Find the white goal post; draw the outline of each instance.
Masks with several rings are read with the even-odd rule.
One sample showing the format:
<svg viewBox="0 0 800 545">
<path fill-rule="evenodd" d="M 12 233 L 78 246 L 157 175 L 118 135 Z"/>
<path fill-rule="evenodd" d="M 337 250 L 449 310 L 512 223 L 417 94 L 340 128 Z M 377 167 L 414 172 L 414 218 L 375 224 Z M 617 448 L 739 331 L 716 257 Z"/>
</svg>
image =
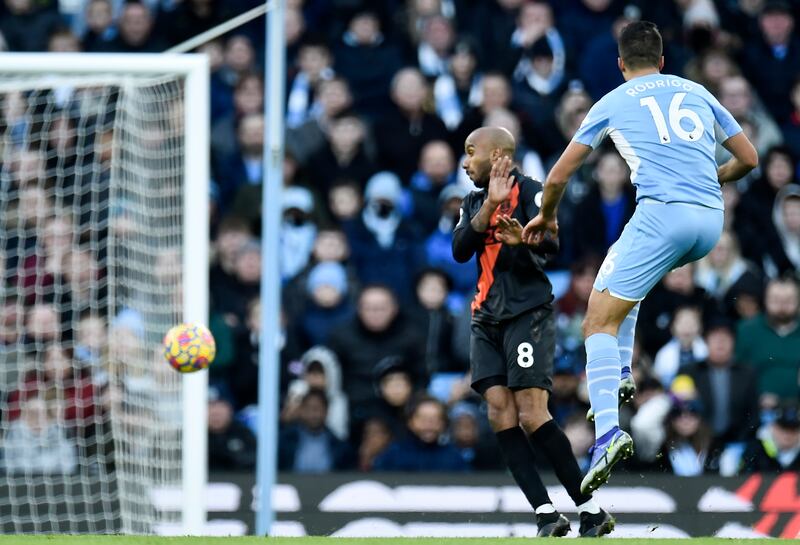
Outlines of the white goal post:
<svg viewBox="0 0 800 545">
<path fill-rule="evenodd" d="M 0 399 L 3 411 L 11 415 L 26 394 L 20 378 L 40 372 L 39 355 L 51 347 L 48 334 L 31 333 L 30 309 L 36 305 L 53 307 L 67 327 L 52 337 L 72 351 L 84 349 L 77 333 L 69 329 L 85 317 L 100 316 L 99 324 L 106 323 L 105 356 L 114 362 L 100 372 L 112 375 L 103 391 L 95 384 L 93 403 L 108 405 L 108 423 L 94 411 L 91 439 L 77 438 L 77 465 L 43 471 L 0 465 L 0 503 L 0 529 L 24 532 L 91 532 L 156 533 L 162 525 L 179 534 L 202 534 L 206 520 L 208 371 L 180 376 L 158 357 L 159 333 L 176 321 L 208 322 L 209 198 L 209 67 L 204 54 L 67 54 L 3 53 L 0 57 L 0 115 L 1 214 L 16 213 L 3 218 L 1 271 L 13 294 L 3 300 L 17 302 L 20 354 L 13 372 L 0 371 L 14 395 Z M 37 242 L 58 221 L 77 227 L 65 236 L 76 255 L 84 252 L 105 271 L 88 277 L 85 304 L 64 286 L 81 287 L 77 271 L 49 273 L 52 248 Z M 46 420 L 53 406 L 53 428 L 66 423 L 63 408 L 79 388 L 56 381 L 52 391 L 28 396 L 41 401 Z M 153 488 L 181 486 L 180 510 L 166 516 L 153 498 Z M 128 318 L 141 333 L 128 359 L 113 354 L 129 349 L 112 327 Z M 40 194 L 48 213 L 29 213 L 23 208 Z M 24 170 L 30 149 L 41 158 L 33 174 Z M 52 133 L 63 129 L 71 146 L 65 153 Z M 29 246 L 11 236 L 26 229 L 34 233 Z M 12 435 L 13 423 L 4 414 L 1 437 Z M 108 136 L 110 158 L 104 157 L 99 141 Z M 29 293 L 27 263 L 36 261 Z M 64 502 L 66 513 L 57 512 L 50 502 Z M 134 385 L 150 385 L 155 391 L 136 392 Z M 76 102 L 63 98 L 70 93 L 84 97 Z M 0 363 L 12 368 L 5 359 L 8 350 L 0 353 Z M 85 510 L 79 502 L 92 502 L 96 506 Z M 49 377 L 32 383 L 49 385 Z M 104 513 L 90 513 L 100 505 Z M 110 527 L 103 517 L 116 521 Z"/>
</svg>

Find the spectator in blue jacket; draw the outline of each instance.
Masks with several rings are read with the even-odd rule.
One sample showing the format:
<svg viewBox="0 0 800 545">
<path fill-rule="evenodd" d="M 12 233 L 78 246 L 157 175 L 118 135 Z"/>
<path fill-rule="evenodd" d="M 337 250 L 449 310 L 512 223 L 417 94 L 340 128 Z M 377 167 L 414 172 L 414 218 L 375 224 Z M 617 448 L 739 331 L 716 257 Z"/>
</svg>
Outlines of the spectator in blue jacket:
<svg viewBox="0 0 800 545">
<path fill-rule="evenodd" d="M 442 403 L 431 397 L 424 396 L 415 400 L 409 408 L 408 429 L 410 433 L 402 439 L 391 444 L 376 460 L 374 466 L 375 470 L 427 472 L 436 471 L 468 471 L 468 464 L 454 445 L 442 443 L 442 437 L 448 425 L 446 409 Z"/>
<path fill-rule="evenodd" d="M 352 453 L 347 443 L 337 438 L 325 425 L 328 411 L 328 399 L 323 390 L 311 389 L 302 399 L 299 412 L 299 421 L 281 431 L 279 442 L 279 469 L 301 473 L 321 473 L 348 468 L 353 463 Z"/>
</svg>

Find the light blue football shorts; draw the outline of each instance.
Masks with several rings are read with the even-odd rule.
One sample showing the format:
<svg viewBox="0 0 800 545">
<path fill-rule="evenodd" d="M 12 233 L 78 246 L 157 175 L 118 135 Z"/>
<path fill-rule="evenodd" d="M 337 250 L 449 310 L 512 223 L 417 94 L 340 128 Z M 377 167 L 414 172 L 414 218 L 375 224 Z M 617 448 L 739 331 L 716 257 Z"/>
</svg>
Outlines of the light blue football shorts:
<svg viewBox="0 0 800 545">
<path fill-rule="evenodd" d="M 625 227 L 619 239 L 611 246 L 594 283 L 594 288 L 600 291 L 607 290 L 612 296 L 629 301 L 641 301 L 648 293 L 669 271 L 702 258 L 716 245 L 723 228 L 723 211 L 699 205 L 684 203 L 665 203 L 646 198 L 639 200 L 635 212 Z"/>
</svg>

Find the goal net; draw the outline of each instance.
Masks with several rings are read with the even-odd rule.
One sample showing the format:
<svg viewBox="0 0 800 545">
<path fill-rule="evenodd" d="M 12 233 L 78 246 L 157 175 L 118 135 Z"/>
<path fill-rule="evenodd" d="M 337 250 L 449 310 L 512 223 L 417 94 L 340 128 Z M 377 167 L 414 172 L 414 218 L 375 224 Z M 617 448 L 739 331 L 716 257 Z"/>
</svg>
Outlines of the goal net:
<svg viewBox="0 0 800 545">
<path fill-rule="evenodd" d="M 202 123 L 187 127 L 188 109 L 207 124 L 203 96 L 192 98 L 187 81 L 206 66 L 192 55 L 188 64 L 172 59 L 178 68 L 160 68 L 155 58 L 135 71 L 125 72 L 132 57 L 80 55 L 55 63 L 50 55 L 12 55 L 0 61 L 0 268 L 3 276 L 0 304 L 0 533 L 151 533 L 181 521 L 181 512 L 161 508 L 155 494 L 161 489 L 182 487 L 186 450 L 205 464 L 205 411 L 201 378 L 186 379 L 168 367 L 161 354 L 161 341 L 167 329 L 186 319 L 205 321 L 207 281 L 202 272 L 208 265 L 202 242 L 207 241 L 207 180 L 193 178 L 186 165 L 207 163 L 207 150 L 202 149 Z M 183 424 L 187 406 L 201 423 L 188 431 Z M 191 287 L 194 299 L 183 297 Z M 203 483 L 204 472 L 195 475 Z"/>
</svg>

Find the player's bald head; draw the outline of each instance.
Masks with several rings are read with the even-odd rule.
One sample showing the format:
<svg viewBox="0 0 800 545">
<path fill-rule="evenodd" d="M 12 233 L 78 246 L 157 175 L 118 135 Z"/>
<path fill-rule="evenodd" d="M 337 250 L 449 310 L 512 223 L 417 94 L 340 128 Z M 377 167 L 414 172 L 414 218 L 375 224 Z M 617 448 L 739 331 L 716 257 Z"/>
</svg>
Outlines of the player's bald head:
<svg viewBox="0 0 800 545">
<path fill-rule="evenodd" d="M 485 187 L 488 183 L 492 164 L 503 156 L 513 157 L 515 152 L 515 140 L 512 134 L 507 129 L 495 126 L 478 128 L 468 136 L 465 142 L 465 159 L 462 166 L 471 180 L 479 187 Z"/>
<path fill-rule="evenodd" d="M 477 146 L 485 147 L 491 150 L 499 149 L 506 153 L 514 155 L 516 145 L 514 137 L 507 129 L 500 127 L 482 127 L 473 131 L 467 138 L 467 143 L 471 143 Z"/>
</svg>

